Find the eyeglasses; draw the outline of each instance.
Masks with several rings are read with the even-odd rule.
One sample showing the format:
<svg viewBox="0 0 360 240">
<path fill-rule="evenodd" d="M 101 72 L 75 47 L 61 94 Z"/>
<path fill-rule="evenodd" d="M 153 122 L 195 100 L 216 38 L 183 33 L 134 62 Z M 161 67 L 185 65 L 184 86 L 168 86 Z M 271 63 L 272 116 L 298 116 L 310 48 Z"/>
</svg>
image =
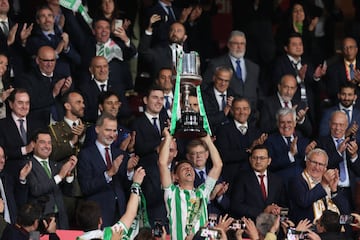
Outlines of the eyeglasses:
<svg viewBox="0 0 360 240">
<path fill-rule="evenodd" d="M 318 166 L 324 168 L 328 167 L 327 166 L 327 164 L 323 163 L 321 163 L 314 161 L 310 159 L 307 159 L 308 162 L 313 166 Z"/>
<path fill-rule="evenodd" d="M 47 59 L 39 58 L 40 61 L 47 62 L 54 62 L 57 60 L 55 59 Z"/>
<path fill-rule="evenodd" d="M 192 152 L 191 151 L 190 156 L 194 157 L 192 156 L 198 156 L 202 155 L 206 153 L 206 151 L 202 151 L 198 152 Z"/>
<path fill-rule="evenodd" d="M 270 157 L 260 156 L 252 156 L 251 159 L 255 161 L 258 160 L 262 161 L 267 159 Z"/>
</svg>

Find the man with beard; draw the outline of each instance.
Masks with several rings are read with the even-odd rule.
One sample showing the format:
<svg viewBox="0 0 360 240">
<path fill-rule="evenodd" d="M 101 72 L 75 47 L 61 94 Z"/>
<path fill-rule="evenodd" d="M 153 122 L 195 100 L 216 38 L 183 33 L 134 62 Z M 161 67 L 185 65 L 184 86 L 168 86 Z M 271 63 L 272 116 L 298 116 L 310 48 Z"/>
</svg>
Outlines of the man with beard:
<svg viewBox="0 0 360 240">
<path fill-rule="evenodd" d="M 211 60 L 203 76 L 205 83 L 209 84 L 211 83 L 217 67 L 222 66 L 226 66 L 232 68 L 234 73 L 232 76 L 229 87 L 234 91 L 235 95 L 247 98 L 250 102 L 251 108 L 256 110 L 257 99 L 258 101 L 259 87 L 258 83 L 259 77 L 259 72 L 260 70 L 258 65 L 249 60 L 244 57 L 246 50 L 246 38 L 244 33 L 236 30 L 231 32 L 227 45 L 230 52 L 217 58 Z"/>
<path fill-rule="evenodd" d="M 338 111 L 342 111 L 346 113 L 348 118 L 348 128 L 346 132 L 346 136 L 350 136 L 356 138 L 357 142 L 360 142 L 360 137 L 357 133 L 358 127 L 359 122 L 360 124 L 360 112 L 354 105 L 357 99 L 356 89 L 356 85 L 349 82 L 346 82 L 340 86 L 340 90 L 337 95 L 339 100 L 338 104 L 324 111 L 322 119 L 320 125 L 320 129 L 319 136 L 325 136 L 329 134 L 330 129 L 328 124 L 331 116 L 333 112 Z"/>
<path fill-rule="evenodd" d="M 303 102 L 298 101 L 294 99 L 294 95 L 297 89 L 297 84 L 296 80 L 294 76 L 290 74 L 285 74 L 287 75 L 282 76 L 280 83 L 277 85 L 278 89 L 277 93 L 267 98 L 264 102 L 261 110 L 260 125 L 261 130 L 267 133 L 273 133 L 277 131 L 276 122 L 276 112 L 281 108 L 287 107 L 288 108 L 295 108 L 295 110 L 300 109 L 297 113 L 297 123 L 296 130 L 300 131 L 304 136 L 310 136 L 312 132 L 312 128 L 311 123 L 307 115 L 308 107 L 302 106 Z"/>
<path fill-rule="evenodd" d="M 177 58 L 180 53 L 184 51 L 184 43 L 187 38 L 185 27 L 181 23 L 177 22 L 173 23 L 170 27 L 169 34 L 169 44 L 164 46 L 158 45 L 154 47 L 151 47 L 152 36 L 153 30 L 153 24 L 160 21 L 161 16 L 155 14 L 151 16 L 148 28 L 146 29 L 145 33 L 140 40 L 139 49 L 138 47 L 139 56 L 143 64 L 142 67 L 145 67 L 142 71 L 148 71 L 153 79 L 162 68 L 166 68 L 175 69 L 177 62 Z M 147 65 L 151 68 L 145 69 Z"/>
</svg>

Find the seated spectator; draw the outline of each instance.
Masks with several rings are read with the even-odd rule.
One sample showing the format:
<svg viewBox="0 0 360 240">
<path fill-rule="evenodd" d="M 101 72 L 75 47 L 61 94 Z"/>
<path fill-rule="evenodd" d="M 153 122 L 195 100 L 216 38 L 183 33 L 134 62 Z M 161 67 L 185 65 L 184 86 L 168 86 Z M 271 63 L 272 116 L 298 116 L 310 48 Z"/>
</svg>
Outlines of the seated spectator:
<svg viewBox="0 0 360 240">
<path fill-rule="evenodd" d="M 316 228 L 318 233 L 322 240 L 344 240 L 349 239 L 345 234 L 344 232 L 341 232 L 342 228 L 342 226 L 340 223 L 340 215 L 336 212 L 329 210 L 325 210 L 322 214 L 321 218 L 317 221 Z"/>
</svg>

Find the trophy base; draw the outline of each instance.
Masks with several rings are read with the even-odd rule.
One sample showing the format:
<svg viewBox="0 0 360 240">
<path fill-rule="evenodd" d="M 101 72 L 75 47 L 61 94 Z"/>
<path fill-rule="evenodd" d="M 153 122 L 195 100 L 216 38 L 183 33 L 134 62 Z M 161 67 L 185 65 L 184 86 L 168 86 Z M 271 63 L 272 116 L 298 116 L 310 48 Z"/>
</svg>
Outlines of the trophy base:
<svg viewBox="0 0 360 240">
<path fill-rule="evenodd" d="M 203 120 L 199 113 L 193 112 L 182 112 L 181 117 L 182 118 L 177 121 L 175 136 L 181 138 L 196 138 L 203 137 L 207 135 L 207 133 L 203 127 Z"/>
</svg>

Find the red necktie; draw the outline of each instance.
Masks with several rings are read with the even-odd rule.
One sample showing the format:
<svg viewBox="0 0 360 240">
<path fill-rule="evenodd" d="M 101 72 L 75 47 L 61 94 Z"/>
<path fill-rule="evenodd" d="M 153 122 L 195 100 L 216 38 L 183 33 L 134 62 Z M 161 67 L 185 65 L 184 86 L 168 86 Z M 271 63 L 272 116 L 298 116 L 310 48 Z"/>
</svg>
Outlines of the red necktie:
<svg viewBox="0 0 360 240">
<path fill-rule="evenodd" d="M 288 102 L 286 101 L 284 101 L 284 107 L 286 108 L 290 107 L 288 105 Z"/>
<path fill-rule="evenodd" d="M 258 175 L 258 176 L 260 179 L 260 184 L 261 190 L 263 197 L 263 198 L 265 201 L 267 197 L 266 190 L 264 182 L 264 179 L 265 175 Z"/>
<path fill-rule="evenodd" d="M 108 171 L 112 166 L 112 165 L 109 152 L 109 148 L 107 146 L 105 149 L 105 157 L 107 168 Z"/>
</svg>

